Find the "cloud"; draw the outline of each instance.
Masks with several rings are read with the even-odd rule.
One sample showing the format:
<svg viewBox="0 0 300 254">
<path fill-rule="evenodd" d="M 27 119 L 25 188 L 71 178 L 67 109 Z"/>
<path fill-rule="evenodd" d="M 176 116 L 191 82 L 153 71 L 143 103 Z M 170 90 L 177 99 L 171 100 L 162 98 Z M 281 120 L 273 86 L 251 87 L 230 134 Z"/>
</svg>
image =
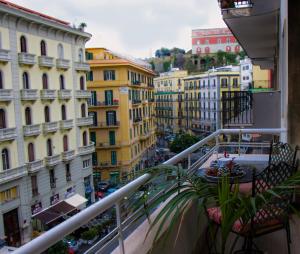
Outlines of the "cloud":
<svg viewBox="0 0 300 254">
<path fill-rule="evenodd" d="M 88 42 L 87 46 L 103 46 L 116 51 L 132 55 L 138 57 L 149 57 L 149 54 L 162 46 L 169 47 L 180 47 L 186 49 L 191 49 L 191 28 L 225 27 L 221 17 L 220 10 L 217 4 L 217 0 L 210 1 L 204 0 L 187 0 L 183 1 L 165 0 L 91 0 L 84 1 L 78 0 L 53 0 L 45 2 L 40 0 L 13 0 L 13 2 L 76 24 L 83 22 L 87 23 L 87 31 L 93 34 L 93 38 Z"/>
</svg>

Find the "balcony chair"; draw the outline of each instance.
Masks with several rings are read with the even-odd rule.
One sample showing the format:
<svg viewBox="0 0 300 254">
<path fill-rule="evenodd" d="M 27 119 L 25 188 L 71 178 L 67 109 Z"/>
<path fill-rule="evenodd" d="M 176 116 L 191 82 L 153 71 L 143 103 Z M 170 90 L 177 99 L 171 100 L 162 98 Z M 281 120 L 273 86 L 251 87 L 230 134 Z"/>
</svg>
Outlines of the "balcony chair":
<svg viewBox="0 0 300 254">
<path fill-rule="evenodd" d="M 276 143 L 272 141 L 270 145 L 269 160 L 269 165 L 273 164 L 276 165 L 281 162 L 283 161 L 289 164 L 289 165 L 296 166 L 297 160 L 297 153 L 300 147 L 296 146 L 294 151 L 290 145 L 286 143 L 278 142 Z"/>
<path fill-rule="evenodd" d="M 286 232 L 286 237 L 288 249 L 288 253 L 290 254 L 290 246 L 291 240 L 290 236 L 289 211 L 290 206 L 289 205 L 292 201 L 292 195 L 288 194 L 284 194 L 279 198 L 273 197 L 270 202 L 262 206 L 252 218 L 235 220 L 232 230 L 232 233 L 236 234 L 236 238 L 231 247 L 230 253 L 232 253 L 239 237 L 244 237 L 244 242 L 242 250 L 237 251 L 234 253 L 264 253 L 258 250 L 257 246 L 254 244 L 253 239 L 276 231 L 284 229 Z M 272 164 L 266 167 L 261 173 L 257 174 L 253 171 L 252 188 L 252 198 L 282 183 L 296 172 L 297 167 L 282 161 L 276 165 Z M 206 208 L 209 223 L 216 225 L 215 237 L 221 225 L 221 211 L 220 207 Z M 208 241 L 209 253 L 211 253 L 211 247 Z M 207 233 L 207 241 L 209 238 L 209 227 Z"/>
</svg>

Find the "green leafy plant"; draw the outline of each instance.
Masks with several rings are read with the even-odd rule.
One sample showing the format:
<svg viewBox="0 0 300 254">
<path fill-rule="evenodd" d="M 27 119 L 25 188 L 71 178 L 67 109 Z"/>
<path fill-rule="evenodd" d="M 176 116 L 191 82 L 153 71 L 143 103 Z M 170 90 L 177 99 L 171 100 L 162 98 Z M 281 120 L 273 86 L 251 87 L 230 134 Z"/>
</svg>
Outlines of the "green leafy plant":
<svg viewBox="0 0 300 254">
<path fill-rule="evenodd" d="M 58 242 L 47 250 L 47 254 L 67 254 L 68 252 L 68 248 L 67 243 L 63 242 L 64 241 L 60 241 Z"/>
<path fill-rule="evenodd" d="M 97 235 L 98 233 L 96 228 L 92 228 L 86 231 L 81 234 L 81 238 L 84 240 L 90 240 L 94 239 Z"/>
</svg>

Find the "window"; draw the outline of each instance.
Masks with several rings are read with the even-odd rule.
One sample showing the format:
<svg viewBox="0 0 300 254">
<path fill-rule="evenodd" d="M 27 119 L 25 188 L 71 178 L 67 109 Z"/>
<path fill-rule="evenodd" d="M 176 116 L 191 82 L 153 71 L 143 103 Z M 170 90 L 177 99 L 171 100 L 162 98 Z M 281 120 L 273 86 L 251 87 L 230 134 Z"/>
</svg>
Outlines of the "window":
<svg viewBox="0 0 300 254">
<path fill-rule="evenodd" d="M 104 73 L 104 80 L 115 80 L 115 70 L 105 70 Z"/>
<path fill-rule="evenodd" d="M 53 140 L 49 139 L 47 141 L 47 156 L 52 156 L 53 155 L 52 146 L 52 141 Z"/>
<path fill-rule="evenodd" d="M 81 115 L 82 117 L 86 117 L 86 104 L 82 104 L 81 107 Z"/>
<path fill-rule="evenodd" d="M 54 188 L 55 187 L 55 183 L 56 181 L 54 169 L 50 169 L 49 172 L 50 182 L 51 188 Z"/>
<path fill-rule="evenodd" d="M 87 81 L 93 81 L 93 71 L 89 71 L 86 75 L 87 79 Z"/>
<path fill-rule="evenodd" d="M 105 93 L 105 105 L 113 105 L 113 90 L 106 90 Z"/>
<path fill-rule="evenodd" d="M 115 131 L 109 131 L 109 141 L 110 145 L 115 145 L 116 144 Z"/>
<path fill-rule="evenodd" d="M 233 78 L 233 87 L 236 88 L 238 87 L 238 78 Z"/>
<path fill-rule="evenodd" d="M 91 143 L 92 141 L 95 145 L 96 143 L 96 132 L 90 132 L 90 137 Z"/>
<path fill-rule="evenodd" d="M 83 62 L 84 61 L 83 56 L 83 50 L 80 48 L 78 51 L 78 58 L 79 62 Z"/>
<path fill-rule="evenodd" d="M 20 39 L 20 44 L 21 52 L 26 53 L 27 53 L 27 42 L 25 36 L 21 36 Z"/>
<path fill-rule="evenodd" d="M 14 188 L 7 189 L 3 191 L 0 192 L 0 203 L 4 203 L 15 199 L 18 198 L 18 191 L 17 187 L 12 187 Z"/>
<path fill-rule="evenodd" d="M 81 76 L 80 79 L 80 90 L 85 90 L 85 81 L 83 76 Z"/>
<path fill-rule="evenodd" d="M 23 89 L 30 89 L 29 80 L 29 74 L 26 72 L 24 72 L 22 76 L 23 85 Z"/>
<path fill-rule="evenodd" d="M 46 73 L 45 72 L 42 76 L 42 81 L 43 89 L 48 89 L 48 77 Z"/>
<path fill-rule="evenodd" d="M 106 123 L 108 126 L 112 125 L 116 125 L 116 111 L 107 111 L 106 114 Z"/>
<path fill-rule="evenodd" d="M 64 59 L 64 52 L 63 45 L 62 44 L 58 44 L 57 53 L 58 51 L 58 58 L 60 59 Z"/>
<path fill-rule="evenodd" d="M 42 40 L 40 44 L 41 54 L 41 56 L 46 56 L 47 55 L 46 48 L 46 44 L 44 40 Z"/>
<path fill-rule="evenodd" d="M 45 122 L 50 122 L 51 121 L 50 118 L 50 111 L 49 106 L 45 106 L 44 111 Z"/>
<path fill-rule="evenodd" d="M 10 169 L 10 162 L 9 153 L 8 149 L 4 148 L 6 149 L 3 149 L 1 155 L 2 153 L 2 168 L 3 170 L 7 170 Z"/>
<path fill-rule="evenodd" d="M 68 147 L 68 137 L 69 136 L 65 135 L 63 137 L 63 151 L 65 152 L 69 150 Z"/>
<path fill-rule="evenodd" d="M 115 151 L 111 151 L 111 163 L 112 165 L 116 165 L 117 163 L 117 152 Z"/>
<path fill-rule="evenodd" d="M 32 175 L 31 178 L 31 184 L 32 192 L 32 196 L 37 196 L 38 194 L 38 186 L 37 179 L 37 175 Z"/>
<path fill-rule="evenodd" d="M 67 183 L 69 181 L 71 181 L 71 175 L 70 164 L 67 164 L 65 165 L 66 169 L 66 179 Z"/>
<path fill-rule="evenodd" d="M 4 129 L 7 128 L 6 123 L 6 113 L 4 109 L 0 109 L 0 129 Z"/>
<path fill-rule="evenodd" d="M 25 124 L 28 125 L 32 125 L 31 111 L 30 107 L 26 107 L 25 112 Z"/>
<path fill-rule="evenodd" d="M 60 88 L 62 90 L 66 89 L 65 88 L 65 82 L 64 77 L 65 76 L 61 75 L 59 76 Z"/>
<path fill-rule="evenodd" d="M 87 136 L 87 132 L 85 130 L 82 135 L 82 142 L 83 146 L 87 146 L 88 144 Z"/>
<path fill-rule="evenodd" d="M 28 146 L 28 161 L 31 162 L 35 161 L 34 145 L 33 143 L 29 143 Z"/>
<path fill-rule="evenodd" d="M 4 87 L 3 74 L 1 70 L 0 72 L 0 89 L 3 89 Z"/>
<path fill-rule="evenodd" d="M 89 159 L 87 160 L 83 160 L 83 168 L 88 168 L 90 165 L 90 160 Z"/>
<path fill-rule="evenodd" d="M 89 60 L 93 60 L 93 53 L 89 52 L 86 52 L 86 59 Z"/>
<path fill-rule="evenodd" d="M 67 120 L 66 110 L 66 106 L 64 105 L 62 105 L 61 108 L 61 119 L 63 120 Z"/>
<path fill-rule="evenodd" d="M 222 79 L 221 80 L 221 87 L 226 88 L 227 86 L 227 80 L 228 79 L 224 78 Z"/>
</svg>

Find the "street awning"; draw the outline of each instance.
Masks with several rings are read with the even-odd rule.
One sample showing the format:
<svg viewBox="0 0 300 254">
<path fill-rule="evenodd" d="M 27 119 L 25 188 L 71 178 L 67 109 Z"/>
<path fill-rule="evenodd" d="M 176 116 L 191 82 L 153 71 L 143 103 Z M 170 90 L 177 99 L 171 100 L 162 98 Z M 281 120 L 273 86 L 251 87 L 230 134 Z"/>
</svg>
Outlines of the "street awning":
<svg viewBox="0 0 300 254">
<path fill-rule="evenodd" d="M 56 204 L 45 209 L 33 215 L 32 217 L 41 221 L 46 225 L 52 222 L 69 213 L 77 209 L 76 208 L 76 207 L 72 205 L 71 205 L 65 201 L 61 201 Z"/>
<path fill-rule="evenodd" d="M 86 202 L 87 202 L 87 199 L 82 196 L 78 194 L 76 194 L 67 199 L 65 199 L 65 202 L 72 206 L 77 208 L 82 205 Z"/>
</svg>

